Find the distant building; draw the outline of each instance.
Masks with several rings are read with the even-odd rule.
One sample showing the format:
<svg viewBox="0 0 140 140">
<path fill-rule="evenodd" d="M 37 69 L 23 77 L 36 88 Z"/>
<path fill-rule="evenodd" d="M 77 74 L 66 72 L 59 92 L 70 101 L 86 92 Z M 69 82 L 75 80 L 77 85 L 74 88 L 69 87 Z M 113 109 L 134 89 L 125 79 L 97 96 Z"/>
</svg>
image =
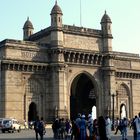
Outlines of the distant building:
<svg viewBox="0 0 140 140">
<path fill-rule="evenodd" d="M 0 56 L 1 60 L 0 81 L 0 117 L 13 117 L 22 120 L 30 121 L 35 119 L 37 115 L 43 116 L 45 120 L 50 121 L 54 119 L 54 117 L 75 118 L 78 113 L 85 113 L 86 115 L 92 111 L 93 106 L 97 113 L 97 116 L 102 115 L 112 117 L 112 112 L 114 108 L 114 117 L 125 117 L 131 118 L 140 112 L 140 59 L 139 55 L 135 54 L 112 51 L 112 45 L 111 20 L 107 13 L 105 12 L 101 20 L 101 29 L 98 30 L 74 26 L 64 25 L 62 18 L 63 14 L 61 9 L 56 2 L 51 11 L 51 25 L 48 27 L 36 33 L 32 33 L 34 28 L 31 22 L 28 18 L 23 27 L 23 40 L 17 40 L 7 39 L 0 42 Z"/>
</svg>

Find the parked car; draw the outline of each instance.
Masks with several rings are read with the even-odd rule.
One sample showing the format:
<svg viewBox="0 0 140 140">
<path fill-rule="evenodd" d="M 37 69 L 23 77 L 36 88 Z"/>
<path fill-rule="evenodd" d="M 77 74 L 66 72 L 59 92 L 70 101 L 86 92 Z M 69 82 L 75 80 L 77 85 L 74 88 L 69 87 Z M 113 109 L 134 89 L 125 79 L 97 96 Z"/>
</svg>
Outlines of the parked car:
<svg viewBox="0 0 140 140">
<path fill-rule="evenodd" d="M 12 133 L 16 131 L 20 132 L 21 131 L 21 127 L 20 123 L 15 119 L 6 118 L 2 119 L 1 127 L 2 125 L 1 129 L 2 133 L 5 133 L 5 131 L 12 132 Z"/>
</svg>

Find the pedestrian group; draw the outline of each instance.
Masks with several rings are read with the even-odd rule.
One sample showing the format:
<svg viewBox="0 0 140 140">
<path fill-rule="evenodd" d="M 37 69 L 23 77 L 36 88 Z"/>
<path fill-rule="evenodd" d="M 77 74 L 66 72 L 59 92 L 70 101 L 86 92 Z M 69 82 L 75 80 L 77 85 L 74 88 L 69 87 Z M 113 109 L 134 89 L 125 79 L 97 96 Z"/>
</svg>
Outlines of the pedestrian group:
<svg viewBox="0 0 140 140">
<path fill-rule="evenodd" d="M 116 135 L 119 132 L 121 134 L 122 138 L 122 140 L 128 140 L 127 138 L 128 128 L 133 129 L 133 132 L 134 140 L 140 140 L 140 112 L 137 117 L 137 115 L 131 120 L 129 120 L 125 117 L 121 119 L 117 118 L 113 125 L 111 119 L 107 116 L 106 117 L 100 116 L 96 119 L 93 120 L 92 116 L 90 113 L 87 117 L 85 114 L 81 114 L 79 112 L 76 118 L 77 119 L 72 120 L 61 118 L 56 118 L 52 124 L 52 128 L 54 136 L 54 139 L 60 139 L 79 140 L 111 140 L 111 128 L 114 124 L 115 130 L 114 134 Z M 45 124 L 42 117 L 40 120 L 39 117 L 37 117 L 35 122 L 34 123 L 34 127 L 36 138 L 36 140 L 38 140 L 39 135 L 40 136 L 40 140 L 43 140 L 43 137 L 46 132 L 45 129 Z"/>
</svg>

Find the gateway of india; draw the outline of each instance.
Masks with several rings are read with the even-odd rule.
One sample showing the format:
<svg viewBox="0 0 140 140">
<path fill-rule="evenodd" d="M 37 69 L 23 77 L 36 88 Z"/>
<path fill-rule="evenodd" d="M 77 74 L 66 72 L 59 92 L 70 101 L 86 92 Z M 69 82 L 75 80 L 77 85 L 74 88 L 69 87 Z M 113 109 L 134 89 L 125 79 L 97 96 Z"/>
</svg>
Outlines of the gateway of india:
<svg viewBox="0 0 140 140">
<path fill-rule="evenodd" d="M 35 120 L 37 115 L 44 118 L 48 122 L 52 121 L 55 117 L 74 119 L 78 113 L 88 114 L 92 112 L 93 115 L 97 117 L 101 115 L 106 116 L 123 118 L 122 117 L 132 118 L 139 113 L 140 109 L 140 58 L 138 54 L 127 53 L 121 52 L 113 51 L 112 46 L 112 41 L 113 37 L 111 31 L 111 20 L 106 11 L 100 21 L 101 29 L 93 29 L 74 26 L 76 25 L 64 25 L 62 19 L 63 13 L 56 0 L 56 2 L 50 14 L 51 25 L 48 27 L 33 34 L 34 26 L 28 18 L 23 27 L 23 40 L 6 39 L 0 42 L 0 111 L 0 117 L 14 117 L 21 121 L 24 120 L 31 121 Z"/>
</svg>

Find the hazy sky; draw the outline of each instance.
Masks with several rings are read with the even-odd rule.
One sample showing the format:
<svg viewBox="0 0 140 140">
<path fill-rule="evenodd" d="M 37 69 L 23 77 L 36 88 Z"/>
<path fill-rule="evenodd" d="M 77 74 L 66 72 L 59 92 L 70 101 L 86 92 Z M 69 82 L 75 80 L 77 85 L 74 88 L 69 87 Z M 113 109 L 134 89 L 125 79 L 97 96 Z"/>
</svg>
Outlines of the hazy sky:
<svg viewBox="0 0 140 140">
<path fill-rule="evenodd" d="M 139 45 L 140 39 L 140 0 L 81 0 L 81 16 L 82 26 L 84 27 L 96 29 L 100 29 L 100 22 L 105 10 L 106 10 L 112 21 L 112 34 L 114 38 L 113 41 L 113 50 L 116 51 L 127 52 L 132 53 L 136 53 L 140 54 L 140 43 Z M 23 36 L 22 28 L 28 16 L 33 24 L 34 28 L 34 33 L 49 26 L 50 26 L 50 14 L 51 10 L 55 3 L 55 0 L 1 0 L 0 7 L 0 42 L 4 39 L 15 39 L 22 40 Z M 80 0 L 58 0 L 58 4 L 61 8 L 63 13 L 63 24 L 71 25 L 75 24 L 75 26 L 80 26 Z"/>
</svg>

